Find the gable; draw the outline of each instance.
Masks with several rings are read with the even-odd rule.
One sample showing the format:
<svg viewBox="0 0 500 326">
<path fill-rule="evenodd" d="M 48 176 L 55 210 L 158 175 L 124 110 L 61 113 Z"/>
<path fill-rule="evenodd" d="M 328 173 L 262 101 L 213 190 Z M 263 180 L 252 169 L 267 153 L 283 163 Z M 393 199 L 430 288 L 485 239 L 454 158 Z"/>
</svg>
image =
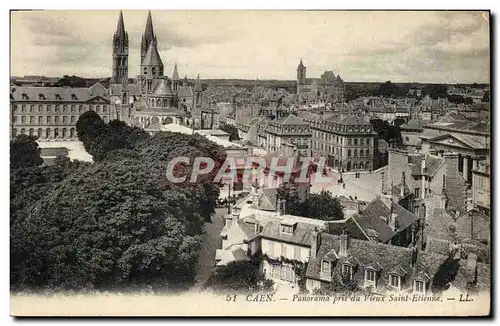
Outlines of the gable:
<svg viewBox="0 0 500 326">
<path fill-rule="evenodd" d="M 89 102 L 98 103 L 109 104 L 109 101 L 106 99 L 100 96 L 97 96 L 93 97 L 86 101 Z"/>
<path fill-rule="evenodd" d="M 457 138 L 449 134 L 448 134 L 440 136 L 436 137 L 435 137 L 428 140 L 430 142 L 443 145 L 450 146 L 460 147 L 469 149 L 473 149 L 473 146 L 472 146 Z"/>
</svg>

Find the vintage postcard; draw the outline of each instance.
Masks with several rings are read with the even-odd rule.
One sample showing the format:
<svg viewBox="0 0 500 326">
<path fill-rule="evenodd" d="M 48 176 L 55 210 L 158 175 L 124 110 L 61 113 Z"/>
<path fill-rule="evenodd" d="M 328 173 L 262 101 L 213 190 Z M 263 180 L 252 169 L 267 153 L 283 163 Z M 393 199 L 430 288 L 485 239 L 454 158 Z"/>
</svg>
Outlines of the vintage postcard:
<svg viewBox="0 0 500 326">
<path fill-rule="evenodd" d="M 12 316 L 488 316 L 491 312 L 491 166 L 490 11 L 123 11 L 11 10 L 10 143 L 10 295 Z"/>
</svg>

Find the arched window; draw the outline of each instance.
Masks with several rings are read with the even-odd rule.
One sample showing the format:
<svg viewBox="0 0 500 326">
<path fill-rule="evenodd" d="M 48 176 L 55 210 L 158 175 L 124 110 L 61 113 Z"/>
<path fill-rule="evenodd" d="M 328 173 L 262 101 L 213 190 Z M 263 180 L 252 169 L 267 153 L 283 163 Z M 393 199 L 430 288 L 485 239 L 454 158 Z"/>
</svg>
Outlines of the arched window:
<svg viewBox="0 0 500 326">
<path fill-rule="evenodd" d="M 54 138 L 58 138 L 59 136 L 59 130 L 60 129 L 56 128 L 54 130 Z"/>
<path fill-rule="evenodd" d="M 157 71 L 156 68 L 157 67 L 152 67 L 152 75 L 155 76 Z"/>
<path fill-rule="evenodd" d="M 49 139 L 50 137 L 51 139 L 51 130 L 52 129 L 48 128 L 47 127 L 46 132 L 45 138 Z"/>
<path fill-rule="evenodd" d="M 25 134 L 25 130 L 23 127 L 21 130 L 21 135 L 24 135 Z"/>
<path fill-rule="evenodd" d="M 29 136 L 33 136 L 34 134 L 34 130 L 35 129 L 31 128 L 29 130 Z"/>
<path fill-rule="evenodd" d="M 37 133 L 37 135 L 39 139 L 42 138 L 42 132 L 43 134 L 42 128 L 38 128 Z"/>
<path fill-rule="evenodd" d="M 13 137 L 16 137 L 17 135 L 17 130 L 18 129 L 14 128 L 13 127 L 12 132 Z"/>
<path fill-rule="evenodd" d="M 75 128 L 71 128 L 70 131 L 70 138 L 74 138 L 75 136 Z"/>
<path fill-rule="evenodd" d="M 148 74 L 147 73 L 147 67 L 144 67 L 143 72 L 144 75 Z"/>
<path fill-rule="evenodd" d="M 66 138 L 66 128 L 62 128 L 62 137 L 63 139 Z"/>
</svg>

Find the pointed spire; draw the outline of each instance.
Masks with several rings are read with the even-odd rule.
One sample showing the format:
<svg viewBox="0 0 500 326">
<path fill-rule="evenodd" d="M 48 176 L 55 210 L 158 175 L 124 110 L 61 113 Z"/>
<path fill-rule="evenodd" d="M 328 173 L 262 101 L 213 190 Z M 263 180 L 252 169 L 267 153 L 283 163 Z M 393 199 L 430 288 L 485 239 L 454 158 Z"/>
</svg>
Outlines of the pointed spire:
<svg viewBox="0 0 500 326">
<path fill-rule="evenodd" d="M 146 24 L 144 36 L 146 40 L 148 46 L 151 41 L 155 40 L 155 36 L 154 33 L 152 20 L 151 11 L 148 11 L 147 21 Z"/>
<path fill-rule="evenodd" d="M 172 80 L 178 81 L 179 80 L 179 76 L 177 68 L 177 63 L 175 63 L 174 69 L 172 77 Z"/>
<path fill-rule="evenodd" d="M 117 29 L 115 34 L 118 36 L 122 36 L 125 35 L 125 30 L 123 17 L 123 13 L 124 12 L 120 11 L 119 18 L 117 25 Z"/>
<path fill-rule="evenodd" d="M 200 75 L 198 74 L 195 84 L 195 91 L 200 91 L 201 93 L 202 89 L 200 81 Z"/>
<path fill-rule="evenodd" d="M 151 42 L 145 55 L 142 65 L 147 66 L 156 66 L 163 67 L 163 65 L 159 52 L 158 52 L 156 44 L 153 42 Z"/>
</svg>

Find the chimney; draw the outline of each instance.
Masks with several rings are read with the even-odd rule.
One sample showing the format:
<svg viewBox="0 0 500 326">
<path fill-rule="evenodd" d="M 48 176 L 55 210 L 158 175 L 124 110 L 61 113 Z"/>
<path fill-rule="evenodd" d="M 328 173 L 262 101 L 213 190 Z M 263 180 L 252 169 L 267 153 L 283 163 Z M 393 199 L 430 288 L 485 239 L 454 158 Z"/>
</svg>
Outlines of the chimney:
<svg viewBox="0 0 500 326">
<path fill-rule="evenodd" d="M 412 267 L 416 267 L 417 263 L 418 254 L 418 250 L 417 246 L 413 246 L 409 249 L 411 249 L 411 257 L 410 266 Z"/>
<path fill-rule="evenodd" d="M 425 183 L 426 179 L 425 175 L 427 171 L 426 162 L 426 156 L 424 153 L 424 156 L 422 160 L 421 161 L 421 171 L 422 177 L 421 182 L 422 182 L 421 186 L 421 190 L 420 195 L 421 195 L 421 199 L 424 199 L 425 197 L 425 188 L 426 190 Z"/>
<path fill-rule="evenodd" d="M 252 206 L 257 209 L 259 208 L 259 197 L 260 197 L 257 191 L 257 189 L 254 194 L 252 196 Z"/>
<path fill-rule="evenodd" d="M 340 250 L 339 255 L 345 257 L 346 257 L 348 256 L 348 252 L 350 237 L 347 231 L 343 231 L 345 232 L 341 235 L 340 236 Z"/>
<path fill-rule="evenodd" d="M 254 233 L 257 234 L 260 232 L 260 225 L 257 221 L 254 226 L 255 226 L 254 229 Z"/>
<path fill-rule="evenodd" d="M 403 170 L 401 178 L 401 188 L 400 193 L 401 197 L 404 197 L 405 195 L 405 183 L 406 185 L 405 178 L 405 173 Z"/>
<path fill-rule="evenodd" d="M 316 257 L 318 251 L 321 244 L 321 233 L 316 227 L 312 233 L 311 240 L 311 249 L 310 258 L 312 259 Z"/>
</svg>

